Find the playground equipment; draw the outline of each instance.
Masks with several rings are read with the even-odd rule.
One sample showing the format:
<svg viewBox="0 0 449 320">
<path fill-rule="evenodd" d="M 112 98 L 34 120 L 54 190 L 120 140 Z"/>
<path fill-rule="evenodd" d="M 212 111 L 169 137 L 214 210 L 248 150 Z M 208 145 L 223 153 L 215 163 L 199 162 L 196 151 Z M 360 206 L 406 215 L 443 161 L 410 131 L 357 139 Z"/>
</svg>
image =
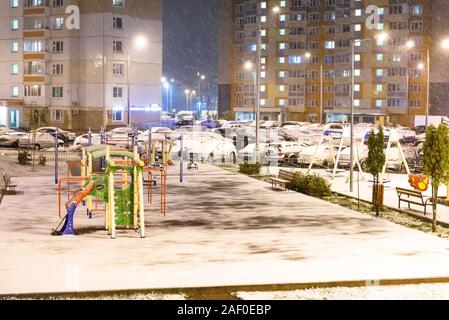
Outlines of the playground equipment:
<svg viewBox="0 0 449 320">
<path fill-rule="evenodd" d="M 321 145 L 328 143 L 330 148 L 333 160 L 334 168 L 329 170 L 332 174 L 331 178 L 334 179 L 338 173 L 345 172 L 345 170 L 339 170 L 340 157 L 342 152 L 345 147 L 345 143 L 350 137 L 350 133 L 349 128 L 345 128 L 342 130 L 336 130 L 328 129 L 324 130 L 311 161 L 308 168 L 307 174 L 310 174 L 314 165 L 316 164 L 316 161 Z M 358 152 L 354 152 L 354 162 L 358 167 L 359 170 L 362 174 L 362 180 L 364 177 L 360 162 L 358 156 Z M 334 140 L 339 140 L 337 152 L 335 154 L 335 145 Z"/>
<path fill-rule="evenodd" d="M 427 191 L 429 186 L 429 183 L 430 181 L 428 177 L 424 175 L 409 175 L 409 179 L 408 181 L 411 187 L 412 187 L 416 190 L 423 192 Z"/>
<path fill-rule="evenodd" d="M 400 142 L 398 131 L 397 129 L 391 129 L 390 132 L 388 139 L 387 147 L 385 153 L 387 156 L 387 158 L 381 174 L 381 181 L 384 181 L 384 177 L 386 173 L 387 167 L 389 163 L 388 155 L 389 155 L 391 147 L 395 145 L 396 145 L 399 151 L 401 159 L 401 164 L 403 164 L 408 175 L 412 174 L 411 173 L 410 169 L 405 156 L 403 150 L 402 146 Z"/>
<path fill-rule="evenodd" d="M 116 236 L 116 229 L 120 227 L 139 230 L 141 238 L 145 237 L 144 189 L 143 184 L 144 163 L 140 159 L 137 147 L 134 147 L 134 152 L 125 151 L 120 149 L 114 149 L 107 145 L 100 145 L 84 149 L 81 164 L 81 177 L 75 178 L 66 178 L 59 181 L 59 201 L 61 205 L 61 182 L 68 181 L 79 181 L 82 186 L 81 191 L 76 192 L 70 200 L 66 203 L 67 213 L 59 222 L 52 234 L 74 235 L 75 231 L 73 221 L 76 210 L 82 201 L 86 201 L 87 211 L 90 217 L 94 209 L 92 201 L 93 197 L 99 199 L 105 203 L 105 228 L 113 240 Z M 100 168 L 99 172 L 93 172 L 94 164 L 102 163 L 104 158 L 105 168 Z"/>
</svg>

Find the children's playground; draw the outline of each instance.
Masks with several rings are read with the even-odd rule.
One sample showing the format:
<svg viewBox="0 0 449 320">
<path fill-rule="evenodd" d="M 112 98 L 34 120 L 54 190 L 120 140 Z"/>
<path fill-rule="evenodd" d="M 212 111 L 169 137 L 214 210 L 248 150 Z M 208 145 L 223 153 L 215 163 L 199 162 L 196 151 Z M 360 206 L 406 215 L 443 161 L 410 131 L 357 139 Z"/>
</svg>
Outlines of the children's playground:
<svg viewBox="0 0 449 320">
<path fill-rule="evenodd" d="M 149 142 L 145 151 L 132 146 L 126 150 L 105 145 L 83 148 L 81 161 L 66 163 L 56 182 L 53 176 L 31 177 L 17 177 L 17 195 L 6 197 L 0 209 L 0 295 L 61 293 L 164 289 L 293 284 L 353 281 L 380 281 L 386 279 L 400 279 L 412 282 L 418 279 L 449 279 L 449 242 L 443 239 L 352 211 L 328 202 L 297 193 L 272 190 L 270 184 L 203 163 L 194 166 L 188 161 L 172 161 L 170 142 L 163 139 Z"/>
</svg>

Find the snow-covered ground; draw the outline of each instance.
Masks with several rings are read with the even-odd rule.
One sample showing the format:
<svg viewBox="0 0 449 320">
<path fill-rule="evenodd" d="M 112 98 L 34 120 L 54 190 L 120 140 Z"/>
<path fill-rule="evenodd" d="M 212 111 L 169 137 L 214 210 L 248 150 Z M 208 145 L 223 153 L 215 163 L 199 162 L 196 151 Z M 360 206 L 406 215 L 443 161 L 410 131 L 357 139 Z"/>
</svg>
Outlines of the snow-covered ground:
<svg viewBox="0 0 449 320">
<path fill-rule="evenodd" d="M 276 292 L 241 292 L 234 294 L 238 297 L 245 300 L 449 300 L 449 284 L 422 284 L 420 285 L 381 286 L 354 287 L 352 288 L 339 287 L 335 288 L 327 288 Z"/>
</svg>

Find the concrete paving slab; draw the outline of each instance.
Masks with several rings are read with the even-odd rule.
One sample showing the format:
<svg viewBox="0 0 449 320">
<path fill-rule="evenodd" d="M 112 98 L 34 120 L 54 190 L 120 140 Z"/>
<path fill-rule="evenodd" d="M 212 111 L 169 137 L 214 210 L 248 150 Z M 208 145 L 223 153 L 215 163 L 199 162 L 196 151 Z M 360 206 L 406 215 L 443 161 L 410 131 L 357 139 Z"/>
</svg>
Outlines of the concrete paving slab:
<svg viewBox="0 0 449 320">
<path fill-rule="evenodd" d="M 201 165 L 198 172 L 187 172 L 184 183 L 180 184 L 174 168 L 169 176 L 167 217 L 161 217 L 158 210 L 158 196 L 152 206 L 147 206 L 147 239 L 140 239 L 135 231 L 119 231 L 117 240 L 111 240 L 101 228 L 103 221 L 101 215 L 88 220 L 83 208 L 79 208 L 75 221 L 79 235 L 72 237 L 52 237 L 49 232 L 57 220 L 56 189 L 52 177 L 19 178 L 19 194 L 6 198 L 0 209 L 0 294 L 118 290 L 130 289 L 195 287 L 339 281 L 344 280 L 365 280 L 435 277 L 449 277 L 449 241 L 360 214 L 347 209 L 296 193 L 272 191 L 269 184 L 207 165 Z"/>
</svg>

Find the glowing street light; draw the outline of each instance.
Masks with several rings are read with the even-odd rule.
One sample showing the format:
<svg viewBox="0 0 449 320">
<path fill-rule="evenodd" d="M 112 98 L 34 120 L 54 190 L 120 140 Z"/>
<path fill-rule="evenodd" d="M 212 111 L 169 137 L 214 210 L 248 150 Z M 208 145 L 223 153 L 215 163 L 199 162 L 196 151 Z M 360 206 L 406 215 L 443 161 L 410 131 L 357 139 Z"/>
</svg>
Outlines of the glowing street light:
<svg viewBox="0 0 449 320">
<path fill-rule="evenodd" d="M 412 40 L 410 40 L 406 42 L 406 47 L 407 49 L 411 49 L 415 47 L 415 42 Z"/>
<path fill-rule="evenodd" d="M 136 48 L 140 50 L 146 48 L 147 46 L 147 40 L 145 36 L 139 35 L 134 40 L 134 41 Z"/>
<path fill-rule="evenodd" d="M 274 14 L 278 14 L 280 11 L 280 7 L 279 6 L 275 6 L 272 8 L 272 11 Z"/>
<path fill-rule="evenodd" d="M 441 44 L 441 46 L 442 48 L 447 50 L 448 48 L 449 50 L 449 37 L 448 39 L 444 39 Z"/>
</svg>

